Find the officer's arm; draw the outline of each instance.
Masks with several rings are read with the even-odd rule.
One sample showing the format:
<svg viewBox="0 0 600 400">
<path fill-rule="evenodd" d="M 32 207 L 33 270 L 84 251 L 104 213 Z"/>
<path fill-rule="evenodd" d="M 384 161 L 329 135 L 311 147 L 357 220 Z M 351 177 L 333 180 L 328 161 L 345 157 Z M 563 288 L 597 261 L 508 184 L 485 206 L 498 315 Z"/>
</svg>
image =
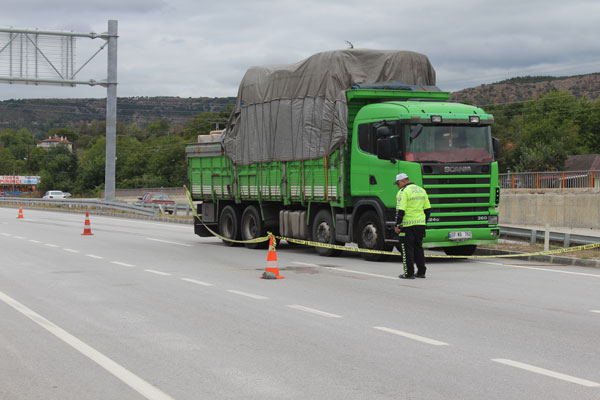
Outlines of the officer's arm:
<svg viewBox="0 0 600 400">
<path fill-rule="evenodd" d="M 431 206 L 427 193 L 425 193 L 424 210 L 425 215 L 426 217 L 426 221 L 430 218 L 431 210 Z"/>
<path fill-rule="evenodd" d="M 426 219 L 427 220 L 429 219 L 431 212 L 431 208 L 427 208 L 429 209 L 425 209 L 424 211 Z"/>
<path fill-rule="evenodd" d="M 396 226 L 401 227 L 402 227 L 402 221 L 406 211 L 398 209 L 397 211 L 396 209 Z"/>
</svg>

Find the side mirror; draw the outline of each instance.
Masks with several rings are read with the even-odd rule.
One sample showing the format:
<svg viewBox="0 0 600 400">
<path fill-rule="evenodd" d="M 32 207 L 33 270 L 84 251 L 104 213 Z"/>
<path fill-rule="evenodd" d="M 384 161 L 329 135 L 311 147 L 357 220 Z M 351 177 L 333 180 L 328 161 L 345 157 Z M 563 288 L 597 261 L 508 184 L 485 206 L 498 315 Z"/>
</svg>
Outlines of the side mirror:
<svg viewBox="0 0 600 400">
<path fill-rule="evenodd" d="M 409 137 L 410 135 L 410 141 L 412 144 L 412 141 L 418 137 L 422 132 L 424 127 L 421 124 L 417 124 L 411 131 Z"/>
<path fill-rule="evenodd" d="M 391 133 L 389 128 L 387 125 L 383 125 L 378 127 L 377 126 L 376 133 L 377 137 L 380 138 L 389 137 Z"/>
<path fill-rule="evenodd" d="M 494 138 L 494 136 L 492 139 L 492 143 L 494 159 L 497 161 L 499 159 L 500 155 L 500 143 L 498 138 Z"/>
<path fill-rule="evenodd" d="M 400 159 L 404 157 L 400 148 L 400 136 L 388 136 L 377 140 L 377 157 L 380 159 L 389 160 L 395 163 L 396 159 Z"/>
</svg>

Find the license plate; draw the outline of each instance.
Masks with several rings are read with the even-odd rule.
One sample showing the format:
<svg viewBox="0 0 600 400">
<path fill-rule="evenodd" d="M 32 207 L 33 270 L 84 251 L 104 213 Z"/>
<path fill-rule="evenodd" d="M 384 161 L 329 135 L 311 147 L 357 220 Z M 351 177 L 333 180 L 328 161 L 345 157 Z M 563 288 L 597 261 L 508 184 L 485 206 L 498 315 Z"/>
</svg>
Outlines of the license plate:
<svg viewBox="0 0 600 400">
<path fill-rule="evenodd" d="M 470 231 L 457 231 L 453 232 L 449 232 L 449 239 L 458 241 L 467 240 L 472 238 L 472 232 Z"/>
</svg>

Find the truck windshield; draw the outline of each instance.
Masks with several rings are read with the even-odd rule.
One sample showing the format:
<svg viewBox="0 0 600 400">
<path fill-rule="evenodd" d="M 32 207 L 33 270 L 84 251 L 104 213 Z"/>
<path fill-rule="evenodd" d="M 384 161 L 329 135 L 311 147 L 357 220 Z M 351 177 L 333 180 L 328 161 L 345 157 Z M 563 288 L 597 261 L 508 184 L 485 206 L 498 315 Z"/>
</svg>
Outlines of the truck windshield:
<svg viewBox="0 0 600 400">
<path fill-rule="evenodd" d="M 416 125 L 405 125 L 404 139 L 405 143 L 405 161 L 434 161 L 443 163 L 448 162 L 493 162 L 493 150 L 490 126 L 434 125 L 425 125 L 421 134 L 411 142 L 409 133 Z"/>
</svg>

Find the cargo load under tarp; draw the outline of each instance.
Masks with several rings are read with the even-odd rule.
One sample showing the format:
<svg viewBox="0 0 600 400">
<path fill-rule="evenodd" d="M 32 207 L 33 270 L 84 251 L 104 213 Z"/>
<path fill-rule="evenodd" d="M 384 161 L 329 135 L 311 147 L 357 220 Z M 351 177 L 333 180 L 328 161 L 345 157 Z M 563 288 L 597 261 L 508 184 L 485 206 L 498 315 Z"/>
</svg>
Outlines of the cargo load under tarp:
<svg viewBox="0 0 600 400">
<path fill-rule="evenodd" d="M 235 109 L 231 114 L 223 141 L 225 151 L 235 164 L 245 165 L 257 162 L 305 160 L 320 158 L 329 154 L 347 139 L 347 112 L 345 91 L 357 85 L 398 80 L 408 85 L 427 86 L 435 85 L 435 71 L 425 55 L 407 51 L 350 49 L 319 53 L 295 64 L 252 67 L 246 73 L 240 85 Z"/>
</svg>

